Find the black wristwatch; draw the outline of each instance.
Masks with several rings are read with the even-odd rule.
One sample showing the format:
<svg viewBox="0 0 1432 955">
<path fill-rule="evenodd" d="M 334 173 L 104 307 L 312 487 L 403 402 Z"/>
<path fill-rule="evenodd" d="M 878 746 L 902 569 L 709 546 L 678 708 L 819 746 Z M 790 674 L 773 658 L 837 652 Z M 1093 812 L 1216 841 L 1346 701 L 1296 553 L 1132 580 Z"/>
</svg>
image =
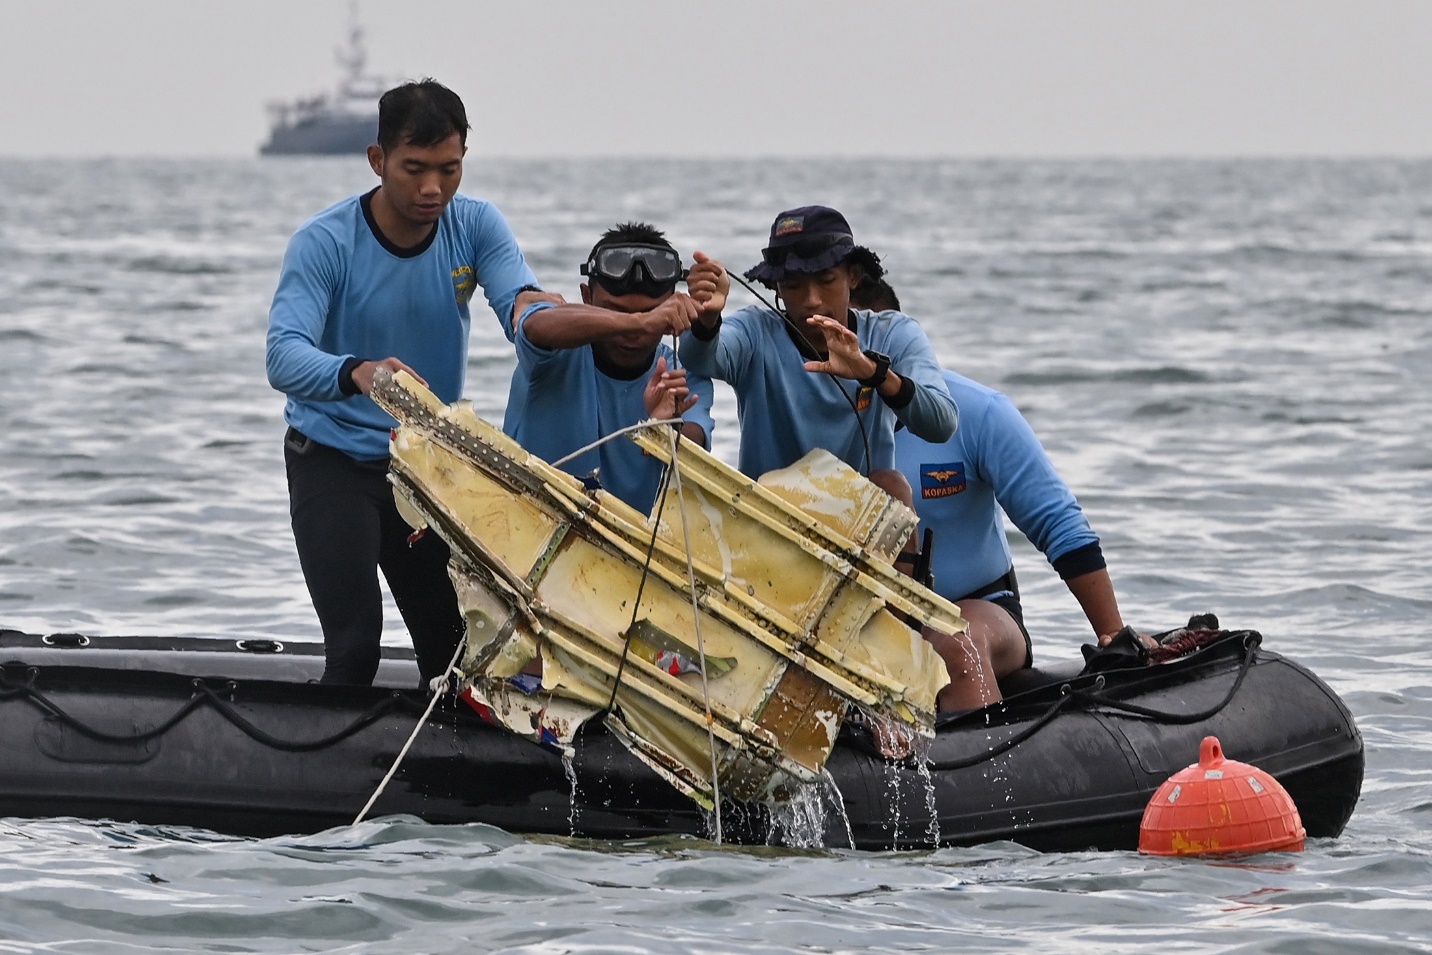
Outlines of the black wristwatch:
<svg viewBox="0 0 1432 955">
<path fill-rule="evenodd" d="M 863 387 L 877 389 L 883 384 L 889 374 L 891 360 L 889 356 L 876 351 L 867 349 L 862 352 L 865 356 L 875 362 L 876 367 L 872 375 L 857 382 Z"/>
</svg>

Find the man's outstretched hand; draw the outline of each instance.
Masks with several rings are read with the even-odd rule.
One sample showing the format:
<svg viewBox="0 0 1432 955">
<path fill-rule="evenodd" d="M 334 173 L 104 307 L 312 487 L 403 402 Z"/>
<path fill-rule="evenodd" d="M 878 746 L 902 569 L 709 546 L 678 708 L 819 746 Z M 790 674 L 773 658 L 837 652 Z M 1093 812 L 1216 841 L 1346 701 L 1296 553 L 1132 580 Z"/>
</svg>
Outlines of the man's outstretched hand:
<svg viewBox="0 0 1432 955">
<path fill-rule="evenodd" d="M 862 352 L 857 334 L 847 326 L 828 317 L 816 315 L 807 319 L 807 325 L 824 336 L 828 358 L 823 361 L 806 361 L 803 367 L 808 371 L 825 373 L 858 381 L 868 378 L 876 373 L 876 363 Z"/>
<path fill-rule="evenodd" d="M 644 390 L 643 397 L 647 413 L 651 418 L 666 419 L 679 417 L 696 404 L 698 399 L 696 395 L 691 393 L 687 385 L 686 370 L 681 368 L 668 371 L 666 357 L 658 357 L 653 373 Z"/>
</svg>

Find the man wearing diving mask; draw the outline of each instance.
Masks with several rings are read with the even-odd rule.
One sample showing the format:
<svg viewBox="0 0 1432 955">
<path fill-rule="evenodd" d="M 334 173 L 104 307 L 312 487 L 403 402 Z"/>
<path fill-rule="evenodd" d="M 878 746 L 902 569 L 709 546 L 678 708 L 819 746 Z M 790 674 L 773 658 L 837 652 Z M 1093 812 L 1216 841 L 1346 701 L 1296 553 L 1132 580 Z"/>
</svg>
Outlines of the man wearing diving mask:
<svg viewBox="0 0 1432 955">
<path fill-rule="evenodd" d="M 661 232 L 644 223 L 626 223 L 604 233 L 580 269 L 588 281 L 581 286 L 582 304 L 537 303 L 523 312 L 514 326 L 518 365 L 513 375 L 503 430 L 530 451 L 549 461 L 558 460 L 614 432 L 647 418 L 684 418 L 680 426 L 683 435 L 707 448 L 714 425 L 711 417 L 712 387 L 710 380 L 677 367 L 675 354 L 661 337 L 682 334 L 698 316 L 701 307 L 675 287 L 685 276 L 680 257 Z M 562 468 L 580 476 L 596 472 L 603 487 L 643 513 L 651 510 L 660 482 L 662 465 L 623 437 L 577 456 Z"/>
</svg>

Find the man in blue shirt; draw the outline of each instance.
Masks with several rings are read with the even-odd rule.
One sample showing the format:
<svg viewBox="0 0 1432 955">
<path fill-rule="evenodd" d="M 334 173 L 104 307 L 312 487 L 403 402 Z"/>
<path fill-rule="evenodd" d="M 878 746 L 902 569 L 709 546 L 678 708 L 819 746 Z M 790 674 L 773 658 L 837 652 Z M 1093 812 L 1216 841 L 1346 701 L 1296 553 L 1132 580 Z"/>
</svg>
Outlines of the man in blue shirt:
<svg viewBox="0 0 1432 955">
<path fill-rule="evenodd" d="M 448 547 L 433 533 L 416 537 L 398 515 L 386 478 L 390 417 L 368 397 L 376 369 L 407 370 L 447 403 L 459 399 L 463 386 L 470 318 L 468 301 L 479 284 L 510 339 L 513 312 L 542 297 L 506 221 L 491 203 L 458 194 L 468 125 L 461 99 L 432 79 L 391 89 L 380 99 L 377 144 L 368 148 L 368 161 L 381 182 L 374 191 L 342 201 L 305 222 L 289 242 L 269 317 L 266 364 L 270 385 L 287 395 L 285 452 L 293 530 L 302 569 L 324 634 L 326 683 L 369 684 L 377 672 L 382 621 L 377 571 L 380 567 L 406 623 L 425 679 L 444 672 L 464 626 L 447 573 Z"/>
<path fill-rule="evenodd" d="M 1099 542 L 1070 489 L 1060 477 L 1028 423 L 1005 395 L 946 369 L 943 379 L 961 410 L 960 428 L 949 441 L 930 443 L 902 429 L 895 437 L 897 465 L 913 487 L 914 505 L 924 528 L 935 530 L 932 568 L 934 590 L 958 605 L 969 624 L 968 640 L 952 639 L 948 649 L 959 661 L 959 676 L 941 694 L 941 710 L 969 709 L 1000 700 L 997 679 L 1032 664 L 1032 652 L 1000 509 L 1047 558 L 1079 602 L 1100 644 L 1106 644 L 1124 626 Z M 888 284 L 878 278 L 860 284 L 853 297 L 861 307 L 877 310 L 899 310 L 898 298 Z"/>
<path fill-rule="evenodd" d="M 537 303 L 522 313 L 515 326 L 518 363 L 507 404 L 504 430 L 528 450 L 549 461 L 558 460 L 622 428 L 648 418 L 683 418 L 682 434 L 707 448 L 714 425 L 711 416 L 712 388 L 710 380 L 676 367 L 674 352 L 660 340 L 665 334 L 680 335 L 699 313 L 693 300 L 675 289 L 684 274 L 680 257 L 661 232 L 646 223 L 625 223 L 607 231 L 594 246 L 580 272 L 590 280 L 581 286 L 582 304 Z M 645 514 L 650 511 L 659 487 L 663 466 L 625 437 L 617 437 L 562 465 L 572 474 L 598 473 L 603 488 Z"/>
<path fill-rule="evenodd" d="M 911 486 L 895 466 L 894 437 L 896 423 L 931 441 L 945 441 L 954 433 L 959 415 L 927 338 L 916 321 L 896 311 L 862 311 L 851 308 L 851 292 L 865 279 L 883 274 L 877 255 L 855 244 L 849 222 L 835 209 L 809 205 L 777 215 L 760 263 L 745 275 L 776 291 L 785 311 L 754 305 L 722 318 L 730 279 L 721 265 L 697 251 L 687 286 L 701 311 L 679 350 L 690 371 L 730 382 L 736 394 L 741 425 L 739 468 L 752 478 L 793 463 L 814 448 L 824 448 L 911 508 Z M 965 657 L 955 637 L 927 629 L 924 635 L 945 661 L 952 680 L 958 681 Z M 947 710 L 951 705 L 942 691 L 939 705 Z"/>
<path fill-rule="evenodd" d="M 722 318 L 730 278 L 720 264 L 697 251 L 687 288 L 703 310 L 680 346 L 681 357 L 690 371 L 729 382 L 736 394 L 741 425 L 739 469 L 753 477 L 788 466 L 816 447 L 825 448 L 895 496 L 909 499 L 894 465 L 893 435 L 896 422 L 933 441 L 943 441 L 955 431 L 958 411 L 941 378 L 939 365 L 923 331 L 915 321 L 899 313 L 858 312 L 850 308 L 850 292 L 868 271 L 879 268 L 877 257 L 855 244 L 847 220 L 833 208 L 810 206 L 783 212 L 776 218 L 762 262 L 745 275 L 776 291 L 786 311 L 754 305 Z"/>
</svg>

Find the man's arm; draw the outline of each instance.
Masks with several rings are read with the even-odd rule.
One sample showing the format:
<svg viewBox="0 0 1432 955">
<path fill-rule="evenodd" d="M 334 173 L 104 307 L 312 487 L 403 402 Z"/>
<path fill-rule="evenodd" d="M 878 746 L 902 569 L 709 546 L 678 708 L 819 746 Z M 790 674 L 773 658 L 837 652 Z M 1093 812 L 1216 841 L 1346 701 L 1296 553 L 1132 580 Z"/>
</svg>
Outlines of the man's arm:
<svg viewBox="0 0 1432 955">
<path fill-rule="evenodd" d="M 1124 625 L 1099 541 L 1071 490 L 1059 474 L 1026 419 L 1006 396 L 996 393 L 982 410 L 966 422 L 966 440 L 978 448 L 977 473 L 992 486 L 997 501 L 1018 529 L 1044 554 L 1081 606 L 1101 646 L 1108 643 Z"/>
<path fill-rule="evenodd" d="M 720 379 L 736 385 L 751 356 L 750 337 L 740 323 L 726 324 L 722 315 L 729 291 L 730 279 L 722 265 L 698 250 L 694 255 L 695 264 L 689 272 L 687 279 L 688 290 L 698 306 L 698 313 L 688 334 L 682 337 L 679 349 L 681 361 L 686 367 L 707 379 Z"/>
<path fill-rule="evenodd" d="M 943 371 L 923 330 L 915 320 L 903 315 L 904 322 L 892 333 L 890 351 L 892 370 L 902 379 L 895 394 L 891 394 L 891 382 L 885 382 L 879 390 L 882 399 L 913 434 L 927 441 L 938 443 L 946 441 L 953 436 L 959 421 L 959 410 L 944 381 Z"/>
<path fill-rule="evenodd" d="M 581 347 L 611 335 L 634 332 L 662 334 L 680 334 L 688 329 L 698 310 L 688 295 L 677 293 L 650 312 L 624 313 L 584 304 L 568 303 L 524 312 L 520 320 L 523 334 L 533 345 L 548 349 L 567 349 Z"/>
<path fill-rule="evenodd" d="M 426 382 L 417 372 L 395 357 L 369 361 L 355 356 L 330 354 L 319 347 L 342 272 L 341 254 L 324 233 L 302 232 L 295 235 L 286 251 L 277 290 L 271 307 L 266 349 L 266 370 L 271 386 L 286 394 L 309 401 L 335 401 L 370 392 L 377 368 L 406 371 L 426 386 Z"/>
<path fill-rule="evenodd" d="M 1099 645 L 1106 645 L 1124 626 L 1109 574 L 1106 569 L 1099 569 L 1065 580 L 1066 586 L 1079 602 L 1097 637 Z"/>
<path fill-rule="evenodd" d="M 319 347 L 333 301 L 341 282 L 342 266 L 338 250 L 328 236 L 315 230 L 303 230 L 293 236 L 285 252 L 279 280 L 270 311 L 266 342 L 266 370 L 270 385 L 282 393 L 310 401 L 336 401 L 348 396 L 340 382 L 340 374 L 346 363 L 354 365 L 353 356 L 329 354 Z"/>
<path fill-rule="evenodd" d="M 881 398 L 914 435 L 932 443 L 942 443 L 953 435 L 958 422 L 958 410 L 943 380 L 943 375 L 926 338 L 916 322 L 903 316 L 905 325 L 891 334 L 890 365 L 876 389 Z M 824 361 L 807 361 L 804 366 L 807 371 L 829 374 L 863 383 L 878 374 L 879 364 L 862 350 L 857 334 L 844 323 L 825 316 L 814 316 L 806 322 L 824 337 L 828 356 Z"/>
<path fill-rule="evenodd" d="M 518 308 L 519 289 L 538 285 L 537 279 L 527 264 L 508 222 L 496 206 L 479 200 L 465 199 L 464 203 L 476 203 L 475 221 L 471 220 L 475 275 L 487 301 L 498 319 L 508 340 L 514 340 L 516 319 L 532 304 L 531 300 L 522 302 L 524 308 Z"/>
</svg>

